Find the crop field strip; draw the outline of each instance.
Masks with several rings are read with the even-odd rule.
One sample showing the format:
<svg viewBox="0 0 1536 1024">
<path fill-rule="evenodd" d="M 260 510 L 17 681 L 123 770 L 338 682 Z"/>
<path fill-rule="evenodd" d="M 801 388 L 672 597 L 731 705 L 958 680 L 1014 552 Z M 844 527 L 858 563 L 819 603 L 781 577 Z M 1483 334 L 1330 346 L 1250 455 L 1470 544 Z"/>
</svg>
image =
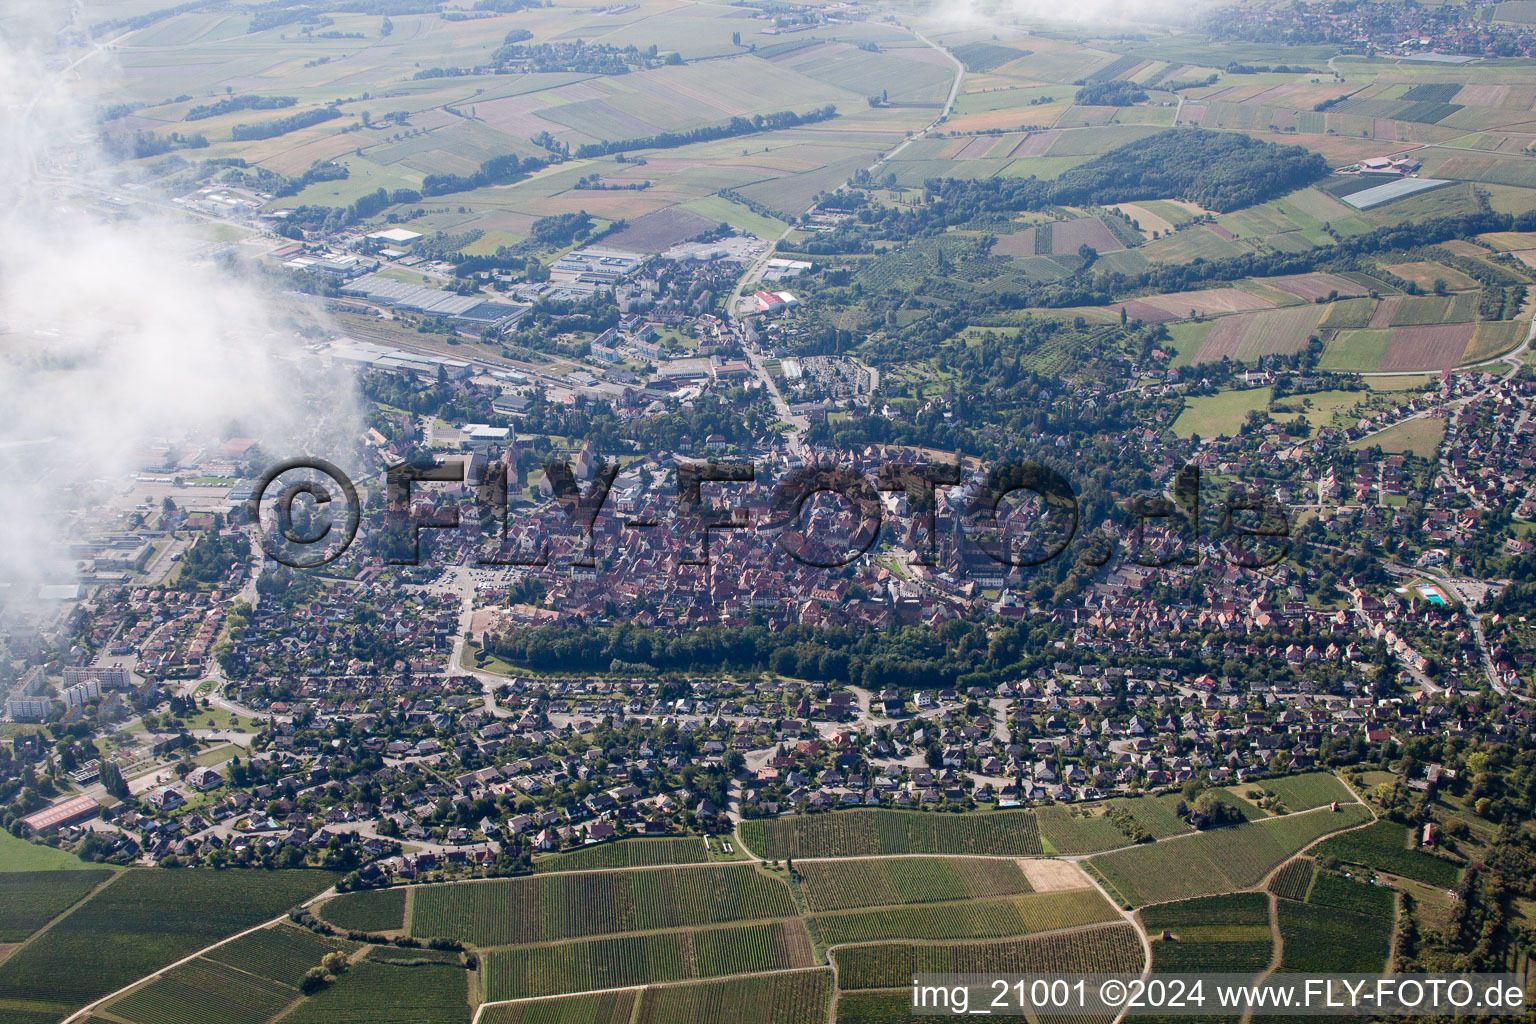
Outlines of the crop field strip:
<svg viewBox="0 0 1536 1024">
<path fill-rule="evenodd" d="M 502 1000 L 693 979 L 809 967 L 815 964 L 813 945 L 802 921 L 791 921 L 657 932 L 488 950 L 483 954 L 485 991 L 489 1000 Z"/>
<path fill-rule="evenodd" d="M 280 925 L 251 933 L 203 954 L 206 959 L 254 976 L 297 988 L 306 971 L 317 966 L 326 954 L 339 951 L 350 954 L 360 947 L 355 943 L 320 936 L 308 930 L 284 925 Z"/>
<path fill-rule="evenodd" d="M 1138 906 L 1248 888 L 1258 883 L 1268 872 L 1318 838 L 1369 821 L 1369 812 L 1359 804 L 1342 804 L 1338 812 L 1317 810 L 1229 826 L 1095 857 L 1089 862 L 1130 905 Z"/>
<path fill-rule="evenodd" d="M 468 972 L 463 967 L 437 964 L 397 965 L 364 960 L 356 963 L 320 992 L 307 998 L 282 1017 L 283 1024 L 469 1024 L 472 1015 L 468 997 Z"/>
<path fill-rule="evenodd" d="M 1289 812 L 1305 811 L 1326 806 L 1335 801 L 1342 803 L 1354 803 L 1356 799 L 1349 789 L 1336 777 L 1325 772 L 1263 780 L 1261 788 L 1278 796 Z"/>
<path fill-rule="evenodd" d="M 824 942 L 832 945 L 901 939 L 926 940 L 1004 938 L 1083 926 L 1116 920 L 1120 915 L 1095 887 L 1033 894 L 1000 899 L 916 905 L 818 915 L 812 919 Z"/>
<path fill-rule="evenodd" d="M 403 887 L 344 894 L 327 900 L 317 908 L 317 916 L 339 928 L 350 931 L 381 932 L 397 931 L 403 928 L 406 906 L 406 891 Z"/>
<path fill-rule="evenodd" d="M 1263 893 L 1238 893 L 1156 905 L 1140 912 L 1151 941 L 1154 969 L 1161 972 L 1200 971 L 1257 972 L 1265 968 L 1273 955 L 1273 940 L 1269 920 L 1269 900 Z M 1166 931 L 1172 937 L 1165 939 L 1161 936 Z"/>
<path fill-rule="evenodd" d="M 108 994 L 229 935 L 271 919 L 329 887 L 336 877 L 330 872 L 298 870 L 274 872 L 252 870 L 176 871 L 128 870 L 64 917 L 44 934 L 0 964 L 0 1000 L 64 1002 L 76 1007 Z"/>
<path fill-rule="evenodd" d="M 78 902 L 114 874 L 109 870 L 79 870 L 71 871 L 0 872 L 0 943 L 20 942 Z"/>
<path fill-rule="evenodd" d="M 1342 910 L 1335 907 L 1281 900 L 1278 905 L 1278 919 L 1283 945 L 1281 969 L 1289 971 L 1377 973 L 1385 964 L 1393 926 L 1392 919 Z"/>
<path fill-rule="evenodd" d="M 797 866 L 808 907 L 813 913 L 867 907 L 977 899 L 1024 894 L 1034 891 L 1017 862 L 1002 859 L 902 857 L 883 859 L 855 859 L 831 861 L 803 861 Z"/>
<path fill-rule="evenodd" d="M 137 1024 L 261 1024 L 275 1016 L 300 997 L 295 988 L 258 978 L 201 958 L 175 969 L 110 1004 L 107 1012 Z"/>
<path fill-rule="evenodd" d="M 851 857 L 914 853 L 1024 857 L 1043 855 L 1036 817 L 1030 810 L 1000 811 L 961 815 L 885 810 L 849 810 L 824 815 L 750 819 L 741 823 L 740 835 L 747 848 L 763 859 Z"/>
<path fill-rule="evenodd" d="M 1300 902 L 1305 900 L 1313 881 L 1315 870 L 1315 861 L 1306 857 L 1299 857 L 1289 862 L 1272 877 L 1268 887 L 1269 891 L 1279 897 Z"/>
<path fill-rule="evenodd" d="M 886 943 L 846 946 L 830 952 L 838 965 L 840 990 L 885 989 L 909 986 L 914 973 L 1068 972 L 1139 972 L 1144 965 L 1144 952 L 1134 927 L 1121 923 L 1053 935 L 993 942 L 928 944 Z"/>
<path fill-rule="evenodd" d="M 556 854 L 534 861 L 533 868 L 535 873 L 688 865 L 707 862 L 707 851 L 702 840 L 691 838 L 638 838 L 599 844 L 565 853 Z"/>
<path fill-rule="evenodd" d="M 536 875 L 528 878 L 422 886 L 412 891 L 411 933 L 419 937 L 451 936 L 481 947 L 521 944 L 614 933 L 664 929 L 738 921 L 791 918 L 798 915 L 787 885 L 748 864 L 714 867 L 683 867 L 648 870 Z"/>
<path fill-rule="evenodd" d="M 828 1019 L 828 1005 L 833 995 L 833 976 L 829 966 L 720 980 L 677 983 L 562 997 L 549 997 L 486 1005 L 481 1014 L 480 1024 L 632 1024 L 787 1024 L 821 1024 Z"/>
</svg>

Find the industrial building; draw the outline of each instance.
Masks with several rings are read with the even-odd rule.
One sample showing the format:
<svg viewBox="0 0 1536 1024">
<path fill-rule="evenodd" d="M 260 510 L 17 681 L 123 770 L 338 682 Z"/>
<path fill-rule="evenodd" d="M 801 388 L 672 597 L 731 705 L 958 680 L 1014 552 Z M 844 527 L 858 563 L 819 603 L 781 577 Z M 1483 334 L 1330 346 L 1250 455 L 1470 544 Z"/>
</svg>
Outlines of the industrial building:
<svg viewBox="0 0 1536 1024">
<path fill-rule="evenodd" d="M 100 806 L 90 796 L 77 796 L 22 818 L 23 825 L 31 832 L 38 835 L 44 835 L 72 824 L 97 816 L 100 812 Z"/>
<path fill-rule="evenodd" d="M 515 326 L 527 313 L 529 306 L 488 301 L 478 296 L 464 296 L 456 293 L 398 281 L 373 273 L 351 282 L 341 289 L 342 294 L 367 298 L 371 302 L 404 311 L 447 318 L 463 325 L 500 332 Z"/>
</svg>

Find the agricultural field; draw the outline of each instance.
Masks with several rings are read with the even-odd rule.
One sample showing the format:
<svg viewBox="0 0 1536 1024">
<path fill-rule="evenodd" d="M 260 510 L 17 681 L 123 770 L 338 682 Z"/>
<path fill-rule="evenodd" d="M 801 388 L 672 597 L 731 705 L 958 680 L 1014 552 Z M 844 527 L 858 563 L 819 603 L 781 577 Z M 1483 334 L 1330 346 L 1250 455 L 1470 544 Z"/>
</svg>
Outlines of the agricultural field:
<svg viewBox="0 0 1536 1024">
<path fill-rule="evenodd" d="M 769 819 L 750 819 L 741 823 L 740 834 L 744 843 L 755 855 L 767 859 L 867 856 L 908 853 L 1029 857 L 1043 854 L 1036 816 L 1029 810 L 1006 810 L 962 815 L 863 809 L 808 816 L 801 815 Z"/>
<path fill-rule="evenodd" d="M 469 972 L 462 967 L 435 964 L 400 966 L 365 960 L 354 964 L 332 984 L 302 1002 L 281 1019 L 294 1024 L 468 1024 L 473 1013 L 469 1004 Z"/>
<path fill-rule="evenodd" d="M 541 875 L 530 878 L 422 886 L 413 890 L 409 930 L 417 937 L 450 936 L 481 947 L 540 942 L 622 932 L 797 916 L 787 885 L 750 865 L 685 868 Z"/>
<path fill-rule="evenodd" d="M 1268 899 L 1263 893 L 1238 893 L 1162 904 L 1144 909 L 1140 915 L 1152 944 L 1154 970 L 1162 972 L 1201 971 L 1258 972 L 1267 966 L 1273 954 L 1273 939 L 1270 928 Z"/>
<path fill-rule="evenodd" d="M 707 861 L 707 851 L 702 840 L 690 838 L 638 838 L 609 843 L 597 844 L 566 853 L 555 854 L 534 860 L 535 873 L 695 864 Z"/>
<path fill-rule="evenodd" d="M 1139 972 L 1144 963 L 1144 953 L 1133 926 L 1121 923 L 1055 935 L 995 942 L 924 944 L 886 943 L 845 947 L 831 951 L 839 969 L 840 990 L 907 988 L 914 973 L 1051 972 Z"/>
<path fill-rule="evenodd" d="M 1289 862 L 1272 877 L 1268 886 L 1268 891 L 1282 898 L 1300 902 L 1305 901 L 1312 885 L 1315 873 L 1315 861 L 1308 857 L 1298 857 Z"/>
<path fill-rule="evenodd" d="M 1284 812 L 1304 811 L 1329 805 L 1333 802 L 1346 803 L 1356 802 L 1355 796 L 1336 776 L 1326 773 L 1309 774 L 1266 779 L 1260 785 L 1265 791 L 1278 797 L 1283 804 Z"/>
<path fill-rule="evenodd" d="M 639 994 L 638 990 L 628 989 L 613 992 L 485 1005 L 480 1014 L 480 1024 L 630 1024 Z"/>
<path fill-rule="evenodd" d="M 19 942 L 79 901 L 114 874 L 107 869 L 85 871 L 11 872 L 0 873 L 0 943 Z"/>
<path fill-rule="evenodd" d="M 1386 960 L 1392 928 L 1392 918 L 1368 916 L 1334 908 L 1281 900 L 1277 909 L 1283 948 L 1281 969 L 1298 971 L 1375 973 L 1381 970 Z"/>
<path fill-rule="evenodd" d="M 1383 819 L 1365 828 L 1334 837 L 1320 844 L 1311 852 L 1319 858 L 1331 856 L 1341 861 L 1408 878 L 1447 889 L 1454 887 L 1460 875 L 1460 868 L 1454 863 L 1416 849 L 1409 849 L 1410 831 L 1405 825 Z"/>
<path fill-rule="evenodd" d="M 1330 872 L 1318 872 L 1305 902 L 1318 906 L 1331 907 L 1350 912 L 1390 919 L 1396 915 L 1395 894 L 1390 888 L 1361 881 Z"/>
<path fill-rule="evenodd" d="M 1184 409 L 1174 423 L 1172 430 L 1181 437 L 1199 436 L 1203 438 L 1233 435 L 1243 426 L 1250 412 L 1268 408 L 1272 399 L 1272 388 L 1231 389 L 1212 394 L 1186 399 Z"/>
<path fill-rule="evenodd" d="M 1230 826 L 1095 857 L 1088 862 L 1132 907 L 1249 888 L 1280 864 L 1319 837 L 1369 821 L 1369 812 L 1360 804 L 1344 804 L 1338 812 L 1319 810 Z"/>
<path fill-rule="evenodd" d="M 1377 433 L 1364 437 L 1353 443 L 1352 447 L 1361 448 L 1379 447 L 1387 454 L 1412 454 L 1428 458 L 1438 449 L 1444 439 L 1446 428 L 1445 420 L 1437 417 L 1420 417 L 1403 421 Z"/>
<path fill-rule="evenodd" d="M 209 951 L 204 958 L 251 975 L 297 988 L 307 970 L 317 966 L 326 954 L 338 951 L 350 953 L 358 948 L 356 943 L 321 936 L 302 928 L 281 925 L 253 932 Z"/>
<path fill-rule="evenodd" d="M 1119 915 L 1097 890 L 1090 887 L 1073 890 L 1045 892 L 1009 898 L 956 903 L 927 904 L 816 915 L 812 920 L 824 941 L 830 944 L 851 943 L 904 939 L 926 940 L 1000 938 L 1030 934 L 1115 920 Z"/>
<path fill-rule="evenodd" d="M 803 922 L 792 922 L 657 932 L 542 945 L 494 949 L 483 954 L 486 997 L 494 1001 L 744 973 L 776 971 L 814 966 L 814 951 Z"/>
<path fill-rule="evenodd" d="M 134 1024 L 259 1024 L 272 1018 L 299 999 L 299 992 L 293 988 L 247 975 L 219 964 L 199 959 L 177 968 L 111 1003 L 108 1012 Z"/>
<path fill-rule="evenodd" d="M 796 868 L 808 907 L 813 913 L 876 906 L 953 901 L 1017 895 L 1034 891 L 1017 861 L 981 858 L 915 858 L 865 859 L 798 862 Z"/>
<path fill-rule="evenodd" d="M 338 895 L 324 902 L 317 909 L 317 916 L 341 929 L 371 932 L 388 932 L 403 929 L 406 903 L 406 891 L 403 887 Z"/>
<path fill-rule="evenodd" d="M 83 870 L 101 870 L 99 865 L 84 861 L 68 852 L 37 844 L 11 835 L 8 831 L 0 830 L 0 863 L 8 873 L 41 872 L 60 870 L 78 871 Z"/>
<path fill-rule="evenodd" d="M 833 993 L 833 978 L 830 969 L 817 969 L 760 977 L 647 988 L 642 995 L 635 1024 L 672 1024 L 685 1021 L 689 1024 L 823 1024 L 827 1018 L 827 1008 Z"/>
<path fill-rule="evenodd" d="M 336 876 L 322 871 L 191 870 L 177 871 L 129 870 L 0 965 L 0 1000 L 32 1000 L 76 1007 L 107 994 L 224 937 L 273 918 L 329 887 Z"/>
</svg>

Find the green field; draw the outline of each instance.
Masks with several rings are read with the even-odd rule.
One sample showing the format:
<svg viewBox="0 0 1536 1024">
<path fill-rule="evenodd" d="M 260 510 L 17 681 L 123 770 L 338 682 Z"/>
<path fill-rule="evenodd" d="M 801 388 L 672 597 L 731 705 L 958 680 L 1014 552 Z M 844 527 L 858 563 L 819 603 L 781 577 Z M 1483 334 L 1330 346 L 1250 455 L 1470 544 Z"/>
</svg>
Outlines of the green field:
<svg viewBox="0 0 1536 1024">
<path fill-rule="evenodd" d="M 306 971 L 319 965 L 325 954 L 337 951 L 351 952 L 358 948 L 355 943 L 320 936 L 306 929 L 287 926 L 278 926 L 251 933 L 208 952 L 204 958 L 297 989 Z"/>
<path fill-rule="evenodd" d="M 1279 797 L 1287 812 L 1303 811 L 1325 806 L 1333 802 L 1348 803 L 1355 802 L 1355 798 L 1348 788 L 1333 775 L 1324 773 L 1302 775 L 1267 779 L 1261 783 L 1263 789 Z"/>
<path fill-rule="evenodd" d="M 1267 897 L 1260 893 L 1237 893 L 1162 904 L 1144 909 L 1141 917 L 1152 943 L 1154 969 L 1162 972 L 1207 971 L 1258 972 L 1272 959 L 1273 943 L 1269 922 Z"/>
<path fill-rule="evenodd" d="M 1382 969 L 1387 955 L 1392 926 L 1391 919 L 1358 914 L 1333 908 L 1281 900 L 1278 909 L 1279 923 L 1283 945 L 1282 969 L 1295 971 L 1376 973 Z"/>
<path fill-rule="evenodd" d="M 923 944 L 888 943 L 842 947 L 831 953 L 839 968 L 840 990 L 908 988 L 915 973 L 1068 972 L 1139 972 L 1144 962 L 1144 954 L 1134 928 L 1125 923 L 1069 933 L 999 942 Z"/>
<path fill-rule="evenodd" d="M 300 997 L 297 989 L 247 975 L 219 964 L 200 959 L 181 966 L 110 1004 L 109 1013 L 137 1024 L 261 1024 L 275 1016 Z"/>
<path fill-rule="evenodd" d="M 814 965 L 813 946 L 802 922 L 798 921 L 660 932 L 491 950 L 484 954 L 485 989 L 489 1000 L 504 1000 L 662 982 L 808 967 Z"/>
<path fill-rule="evenodd" d="M 1316 905 L 1377 917 L 1392 918 L 1396 913 L 1395 894 L 1392 889 L 1359 881 L 1330 872 L 1320 872 L 1316 876 L 1305 902 Z"/>
<path fill-rule="evenodd" d="M 112 871 L 101 869 L 92 871 L 28 871 L 0 873 L 0 943 L 19 942 L 73 905 L 112 875 Z"/>
<path fill-rule="evenodd" d="M 964 900 L 1029 893 L 1033 891 L 1019 866 L 1014 861 L 982 858 L 906 858 L 803 861 L 797 865 L 808 908 L 815 913 L 865 907 Z"/>
<path fill-rule="evenodd" d="M 0 966 L 0 999 L 44 1001 L 74 1007 L 103 996 L 224 937 L 275 917 L 333 884 L 334 875 L 321 871 L 197 870 L 171 871 L 144 869 L 126 872 Z"/>
<path fill-rule="evenodd" d="M 1408 848 L 1409 830 L 1405 825 L 1382 819 L 1368 827 L 1335 837 L 1322 843 L 1312 852 L 1317 857 L 1334 857 L 1341 861 L 1405 877 L 1447 889 L 1455 885 L 1460 873 L 1458 865 L 1422 851 Z"/>
<path fill-rule="evenodd" d="M 566 853 L 559 853 L 534 861 L 534 872 L 553 872 L 692 864 L 706 862 L 707 854 L 703 839 L 695 838 L 647 838 L 597 844 Z"/>
<path fill-rule="evenodd" d="M 1003 938 L 1115 920 L 1119 915 L 1096 888 L 1089 888 L 1057 892 L 1037 893 L 1009 898 L 957 903 L 942 903 L 817 915 L 813 920 L 824 941 L 830 944 L 868 942 L 900 939 L 929 940 Z"/>
<path fill-rule="evenodd" d="M 1269 891 L 1280 897 L 1300 902 L 1305 900 L 1313 882 L 1315 871 L 1315 862 L 1309 857 L 1300 857 L 1289 862 L 1272 877 L 1268 887 Z"/>
<path fill-rule="evenodd" d="M 1369 820 L 1369 812 L 1360 804 L 1344 804 L 1338 813 L 1322 810 L 1235 825 L 1099 856 L 1089 862 L 1119 893 L 1129 905 L 1138 906 L 1248 888 L 1315 839 Z"/>
<path fill-rule="evenodd" d="M 791 1024 L 823 1024 L 827 1019 L 827 1008 L 833 992 L 833 979 L 831 970 L 809 970 L 771 976 L 648 988 L 642 996 L 635 1024 Z"/>
<path fill-rule="evenodd" d="M 1437 417 L 1421 417 L 1406 420 L 1352 443 L 1350 447 L 1359 448 L 1380 447 L 1384 453 L 1391 454 L 1407 453 L 1425 457 L 1432 455 L 1444 440 L 1446 429 L 1445 420 Z"/>
<path fill-rule="evenodd" d="M 330 986 L 302 1002 L 282 1020 L 294 1024 L 467 1024 L 471 1017 L 468 990 L 469 972 L 460 967 L 432 964 L 416 966 L 396 966 L 366 960 L 353 965 Z"/>
<path fill-rule="evenodd" d="M 1250 411 L 1267 409 L 1272 397 L 1272 388 L 1233 389 L 1186 399 L 1183 410 L 1174 422 L 1173 431 L 1181 437 L 1199 436 L 1203 438 L 1234 435 L 1244 423 Z"/>
<path fill-rule="evenodd" d="M 48 871 L 55 870 L 100 870 L 100 865 L 84 861 L 70 853 L 27 841 L 12 835 L 8 831 L 0 830 L 0 863 L 7 873 Z"/>
<path fill-rule="evenodd" d="M 386 889 L 343 894 L 325 901 L 317 909 L 317 916 L 341 929 L 352 931 L 381 932 L 397 931 L 403 928 L 407 892 L 402 888 Z"/>
<path fill-rule="evenodd" d="M 756 855 L 767 859 L 818 857 L 852 857 L 902 853 L 965 854 L 1028 857 L 1043 854 L 1036 818 L 1031 811 L 1000 811 L 961 815 L 883 810 L 851 810 L 818 815 L 800 815 L 770 819 L 750 819 L 740 824 L 741 841 Z"/>
<path fill-rule="evenodd" d="M 797 916 L 787 885 L 748 864 L 717 867 L 679 867 L 630 872 L 600 872 L 543 875 L 530 878 L 422 886 L 413 890 L 410 932 L 417 937 L 450 936 L 482 947 L 539 942 L 613 933 Z"/>
<path fill-rule="evenodd" d="M 1392 339 L 1392 333 L 1388 328 L 1343 330 L 1328 341 L 1318 364 L 1318 369 L 1344 372 L 1373 372 L 1379 367 Z"/>
<path fill-rule="evenodd" d="M 631 990 L 558 998 L 539 999 L 520 1002 L 485 1006 L 481 1013 L 480 1024 L 630 1024 L 639 992 Z"/>
</svg>

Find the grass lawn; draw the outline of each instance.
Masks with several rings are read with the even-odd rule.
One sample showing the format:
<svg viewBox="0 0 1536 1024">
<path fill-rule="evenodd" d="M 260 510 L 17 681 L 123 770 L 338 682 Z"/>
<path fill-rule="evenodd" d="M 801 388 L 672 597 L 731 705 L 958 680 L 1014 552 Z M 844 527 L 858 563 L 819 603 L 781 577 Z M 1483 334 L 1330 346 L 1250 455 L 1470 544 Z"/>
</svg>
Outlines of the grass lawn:
<svg viewBox="0 0 1536 1024">
<path fill-rule="evenodd" d="M 480 650 L 479 645 L 466 642 L 461 657 L 461 666 L 495 674 L 509 675 L 516 671 L 512 665 L 494 656 L 488 656 L 482 665 L 479 661 Z"/>
<path fill-rule="evenodd" d="M 101 865 L 88 863 L 66 852 L 35 844 L 13 836 L 8 832 L 0 830 L 0 862 L 8 872 L 99 869 Z"/>
<path fill-rule="evenodd" d="M 1268 388 L 1224 391 L 1214 395 L 1198 397 L 1186 400 L 1184 409 L 1174 423 L 1175 433 L 1184 438 L 1197 434 L 1203 437 L 1212 437 L 1222 434 L 1232 435 L 1244 423 L 1249 411 L 1266 409 L 1271 401 L 1272 389 Z"/>
</svg>

